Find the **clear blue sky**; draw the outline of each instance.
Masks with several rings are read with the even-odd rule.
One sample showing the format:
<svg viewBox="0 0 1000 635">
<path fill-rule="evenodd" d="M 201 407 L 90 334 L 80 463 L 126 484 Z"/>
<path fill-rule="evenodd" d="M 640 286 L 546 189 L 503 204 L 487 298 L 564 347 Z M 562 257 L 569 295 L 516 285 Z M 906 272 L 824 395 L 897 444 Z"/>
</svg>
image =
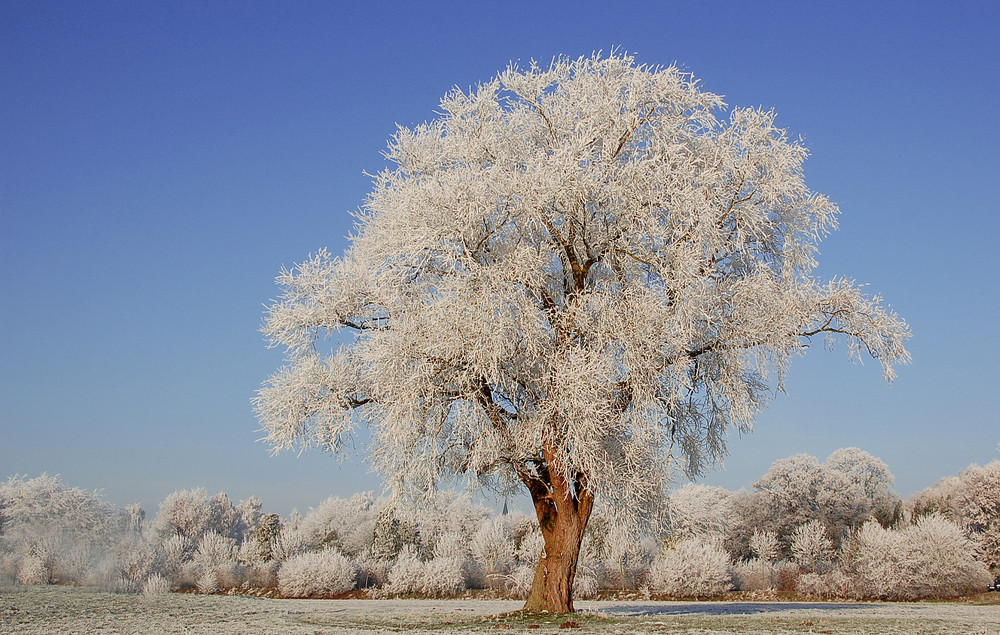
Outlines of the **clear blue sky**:
<svg viewBox="0 0 1000 635">
<path fill-rule="evenodd" d="M 806 182 L 841 203 L 841 229 L 821 245 L 821 276 L 845 275 L 868 283 L 911 323 L 913 360 L 891 387 L 882 382 L 877 364 L 855 366 L 839 351 L 814 350 L 794 363 L 787 385 L 747 438 L 732 438 L 726 467 L 705 480 L 733 489 L 750 485 L 776 459 L 803 451 L 823 458 L 839 447 L 858 446 L 886 460 L 905 496 L 965 467 L 998 458 L 998 236 L 1000 232 L 1000 44 L 1000 4 L 884 2 L 502 2 L 233 3 L 5 2 L 0 11 L 0 475 L 58 473 L 71 485 L 101 489 L 118 505 L 139 500 L 150 513 L 170 490 L 200 486 L 239 498 L 256 493 L 269 511 L 304 510 L 329 495 L 378 488 L 379 481 L 356 462 L 342 463 L 319 452 L 270 458 L 249 403 L 257 387 L 281 362 L 281 351 L 267 349 L 258 331 L 278 270 L 325 246 L 338 253 L 364 195 L 394 126 L 427 120 L 448 88 L 485 81 L 509 63 L 623 47 L 644 63 L 681 65 L 734 105 L 775 107 L 781 124 L 811 147 Z"/>
</svg>

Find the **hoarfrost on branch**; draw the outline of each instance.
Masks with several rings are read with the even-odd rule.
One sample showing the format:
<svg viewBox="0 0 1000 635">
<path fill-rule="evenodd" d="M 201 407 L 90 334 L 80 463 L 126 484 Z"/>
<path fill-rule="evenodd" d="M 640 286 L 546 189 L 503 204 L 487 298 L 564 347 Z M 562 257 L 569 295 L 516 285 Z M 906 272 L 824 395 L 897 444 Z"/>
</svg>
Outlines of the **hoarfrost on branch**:
<svg viewBox="0 0 1000 635">
<path fill-rule="evenodd" d="M 823 282 L 812 276 L 819 239 L 836 227 L 837 206 L 805 186 L 802 167 L 808 151 L 776 125 L 774 111 L 730 108 L 679 69 L 643 66 L 627 55 L 612 53 L 520 69 L 515 65 L 473 90 L 452 90 L 442 99 L 439 118 L 411 128 L 400 127 L 384 153 L 393 166 L 375 175 L 373 189 L 359 212 L 351 246 L 341 257 L 321 251 L 277 278 L 285 293 L 268 309 L 264 329 L 272 345 L 287 349 L 287 364 L 261 388 L 254 405 L 274 449 L 313 445 L 338 452 L 362 424 L 371 429 L 372 462 L 400 493 L 421 494 L 446 475 L 460 474 L 504 493 L 525 485 L 534 496 L 552 492 L 556 480 L 573 500 L 599 498 L 623 511 L 640 515 L 658 502 L 673 464 L 695 474 L 725 454 L 727 429 L 747 430 L 786 372 L 790 359 L 823 337 L 844 339 L 852 359 L 867 353 L 879 361 L 888 380 L 907 358 L 905 321 L 846 278 Z"/>
</svg>

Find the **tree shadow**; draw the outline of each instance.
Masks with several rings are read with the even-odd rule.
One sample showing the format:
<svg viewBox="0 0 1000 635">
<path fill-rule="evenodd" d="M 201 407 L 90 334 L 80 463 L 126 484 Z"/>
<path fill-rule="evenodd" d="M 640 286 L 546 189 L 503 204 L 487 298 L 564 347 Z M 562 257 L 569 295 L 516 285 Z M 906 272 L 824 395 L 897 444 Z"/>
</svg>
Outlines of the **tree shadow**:
<svg viewBox="0 0 1000 635">
<path fill-rule="evenodd" d="M 691 602 L 685 603 L 610 606 L 601 608 L 596 612 L 631 617 L 644 616 L 702 614 L 723 616 L 728 615 L 749 615 L 761 613 L 774 613 L 798 610 L 808 610 L 831 611 L 871 608 L 870 604 L 853 603 L 795 602 Z"/>
</svg>

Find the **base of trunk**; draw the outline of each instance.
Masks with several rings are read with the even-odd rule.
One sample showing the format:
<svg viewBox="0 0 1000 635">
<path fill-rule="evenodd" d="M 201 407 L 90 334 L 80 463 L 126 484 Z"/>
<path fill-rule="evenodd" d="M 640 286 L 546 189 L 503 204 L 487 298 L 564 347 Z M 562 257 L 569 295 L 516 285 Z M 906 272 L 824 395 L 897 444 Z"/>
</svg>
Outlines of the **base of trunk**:
<svg viewBox="0 0 1000 635">
<path fill-rule="evenodd" d="M 531 613 L 569 613 L 574 612 L 572 597 L 572 586 L 575 576 L 576 558 L 570 563 L 566 562 L 566 558 L 551 557 L 544 551 L 536 568 L 531 591 L 521 611 Z"/>
</svg>

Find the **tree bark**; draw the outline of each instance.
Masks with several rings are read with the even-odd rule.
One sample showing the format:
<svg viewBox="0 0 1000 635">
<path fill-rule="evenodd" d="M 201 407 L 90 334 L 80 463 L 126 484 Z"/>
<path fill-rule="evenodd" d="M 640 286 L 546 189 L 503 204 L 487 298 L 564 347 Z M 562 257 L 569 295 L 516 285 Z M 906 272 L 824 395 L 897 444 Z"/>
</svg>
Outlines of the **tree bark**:
<svg viewBox="0 0 1000 635">
<path fill-rule="evenodd" d="M 531 590 L 522 610 L 526 612 L 543 612 L 568 613 L 574 611 L 572 596 L 572 591 L 583 535 L 593 507 L 593 495 L 586 489 L 582 475 L 573 483 L 567 482 L 556 474 L 549 473 L 548 483 L 535 482 L 528 485 L 544 541 L 544 544 L 535 573 Z"/>
</svg>

